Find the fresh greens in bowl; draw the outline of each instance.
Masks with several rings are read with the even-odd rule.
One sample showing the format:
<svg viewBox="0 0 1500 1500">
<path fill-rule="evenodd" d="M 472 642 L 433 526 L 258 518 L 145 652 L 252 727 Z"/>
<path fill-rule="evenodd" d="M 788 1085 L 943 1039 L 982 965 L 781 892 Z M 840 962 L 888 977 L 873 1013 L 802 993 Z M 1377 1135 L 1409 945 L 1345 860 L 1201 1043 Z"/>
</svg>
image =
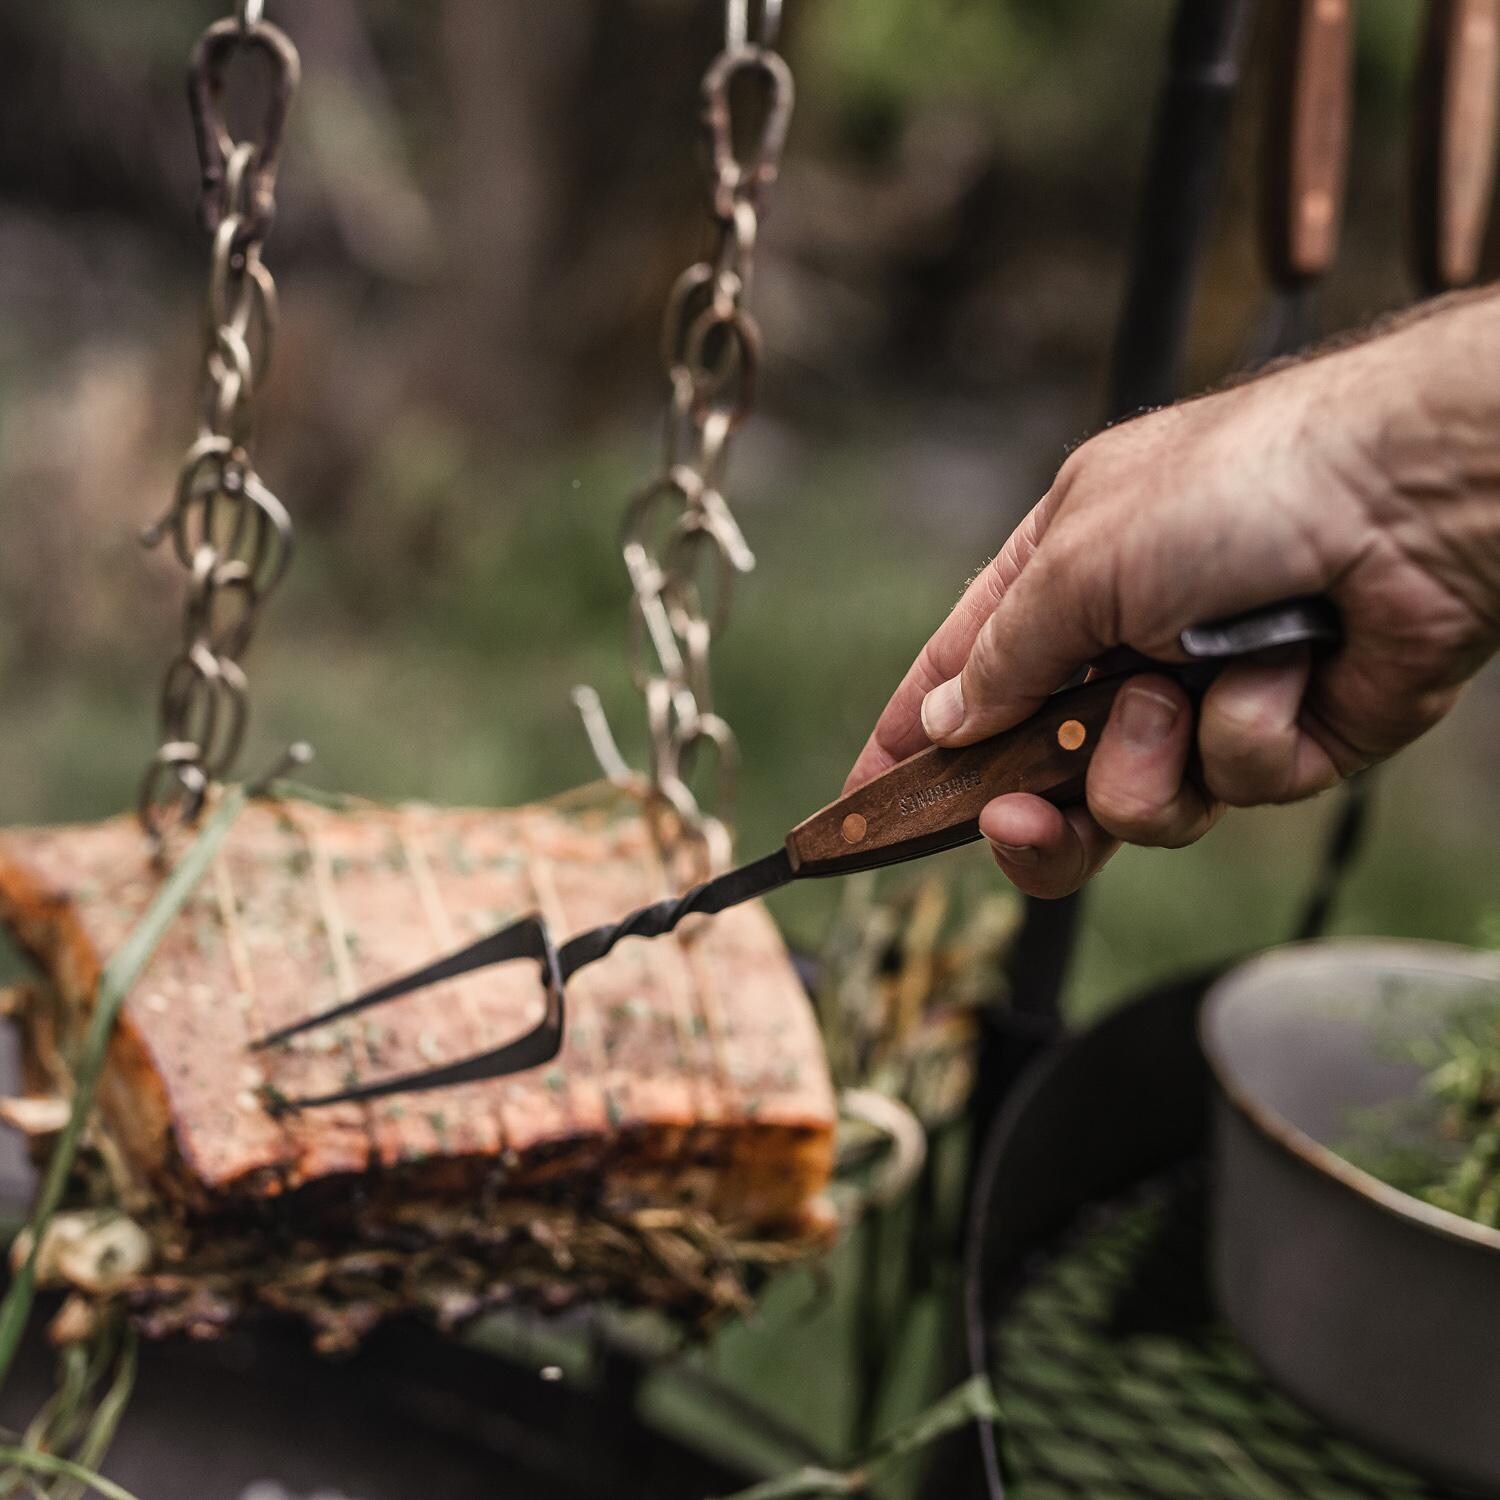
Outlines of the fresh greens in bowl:
<svg viewBox="0 0 1500 1500">
<path fill-rule="evenodd" d="M 1456 1005 L 1437 1032 L 1403 1043 L 1411 1060 L 1425 1069 L 1417 1096 L 1359 1112 L 1351 1116 L 1351 1138 L 1340 1145 L 1340 1152 L 1355 1165 L 1411 1196 L 1487 1227 L 1500 1228 L 1500 985 L 1483 987 Z"/>
</svg>

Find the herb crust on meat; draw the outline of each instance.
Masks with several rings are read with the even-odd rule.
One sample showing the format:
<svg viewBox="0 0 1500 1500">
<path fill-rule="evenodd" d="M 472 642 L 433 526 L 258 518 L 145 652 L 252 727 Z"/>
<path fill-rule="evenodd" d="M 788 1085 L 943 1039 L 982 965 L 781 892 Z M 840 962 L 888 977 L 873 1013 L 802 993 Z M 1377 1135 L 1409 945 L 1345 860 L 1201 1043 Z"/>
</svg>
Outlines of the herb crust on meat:
<svg viewBox="0 0 1500 1500">
<path fill-rule="evenodd" d="M 363 805 L 337 811 L 300 800 L 252 805 L 125 1002 L 101 1085 L 83 1213 L 123 1215 L 146 1232 L 146 1262 L 89 1295 L 125 1299 L 146 1331 L 211 1333 L 258 1305 L 308 1316 L 327 1346 L 348 1344 L 386 1313 L 419 1306 L 450 1323 L 516 1297 L 554 1307 L 579 1298 L 625 1298 L 700 1319 L 743 1303 L 743 1272 L 803 1254 L 826 1239 L 836 1111 L 820 1039 L 798 977 L 767 913 L 756 905 L 690 924 L 674 939 L 628 943 L 571 981 L 564 1051 L 552 1065 L 508 1078 L 282 1116 L 268 1105 L 275 1096 L 314 1093 L 480 1051 L 528 1028 L 544 999 L 535 964 L 504 964 L 257 1054 L 251 1039 L 535 909 L 563 936 L 665 895 L 668 880 L 643 820 L 622 800 L 601 794 L 505 812 Z M 11 1006 L 24 1042 L 27 1092 L 36 1099 L 68 1096 L 67 1057 L 85 1022 L 101 967 L 138 920 L 161 880 L 133 823 L 124 818 L 89 826 L 0 832 L 0 915 L 42 972 Z"/>
</svg>

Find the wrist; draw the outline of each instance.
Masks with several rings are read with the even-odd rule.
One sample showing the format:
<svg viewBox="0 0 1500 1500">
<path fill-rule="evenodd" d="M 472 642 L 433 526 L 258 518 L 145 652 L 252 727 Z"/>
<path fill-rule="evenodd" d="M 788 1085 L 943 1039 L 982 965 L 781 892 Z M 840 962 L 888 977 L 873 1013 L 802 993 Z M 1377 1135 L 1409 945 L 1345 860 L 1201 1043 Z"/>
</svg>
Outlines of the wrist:
<svg viewBox="0 0 1500 1500">
<path fill-rule="evenodd" d="M 1487 290 L 1418 308 L 1389 332 L 1334 357 L 1351 361 L 1351 385 L 1343 391 L 1367 468 L 1371 506 L 1375 518 L 1412 557 L 1422 559 L 1437 579 L 1500 635 L 1500 294 Z"/>
</svg>

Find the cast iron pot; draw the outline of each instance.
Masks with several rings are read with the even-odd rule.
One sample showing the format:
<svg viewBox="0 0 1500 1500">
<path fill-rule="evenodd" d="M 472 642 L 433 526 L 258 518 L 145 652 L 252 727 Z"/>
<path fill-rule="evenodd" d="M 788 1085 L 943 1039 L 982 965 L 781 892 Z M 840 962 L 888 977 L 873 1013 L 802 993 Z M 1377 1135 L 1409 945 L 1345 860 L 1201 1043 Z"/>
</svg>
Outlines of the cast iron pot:
<svg viewBox="0 0 1500 1500">
<path fill-rule="evenodd" d="M 1378 1181 L 1338 1154 L 1358 1132 L 1360 1113 L 1421 1097 L 1422 1065 L 1409 1056 L 1412 1041 L 1439 1032 L 1454 1008 L 1500 978 L 1500 957 L 1437 944 L 1343 941 L 1292 946 L 1247 963 L 1218 981 L 1208 996 L 1200 1026 L 1216 1080 L 1212 1275 L 1223 1311 L 1241 1339 L 1277 1382 L 1326 1421 L 1429 1475 L 1500 1497 L 1500 1233 L 1428 1205 Z"/>
</svg>

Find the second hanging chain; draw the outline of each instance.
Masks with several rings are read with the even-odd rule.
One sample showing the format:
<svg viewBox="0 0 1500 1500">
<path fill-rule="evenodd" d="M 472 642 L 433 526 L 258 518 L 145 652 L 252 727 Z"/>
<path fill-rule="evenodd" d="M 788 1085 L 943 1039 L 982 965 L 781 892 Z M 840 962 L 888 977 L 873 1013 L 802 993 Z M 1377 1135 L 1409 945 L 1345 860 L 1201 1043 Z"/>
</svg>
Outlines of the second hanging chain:
<svg viewBox="0 0 1500 1500">
<path fill-rule="evenodd" d="M 713 709 L 709 673 L 710 644 L 726 623 L 736 577 L 752 569 L 754 560 L 724 495 L 723 484 L 730 439 L 751 412 L 761 351 L 760 329 L 749 308 L 754 258 L 768 191 L 777 176 L 793 104 L 793 77 L 774 45 L 780 5 L 765 3 L 760 13 L 759 41 L 751 40 L 746 0 L 728 0 L 725 50 L 712 62 L 703 80 L 703 122 L 708 134 L 710 252 L 680 275 L 667 301 L 661 350 L 670 383 L 661 472 L 627 506 L 621 546 L 631 582 L 630 649 L 632 680 L 645 699 L 651 746 L 651 770 L 642 778 L 625 766 L 591 689 L 576 693 L 597 755 L 610 779 L 646 794 L 658 840 L 679 878 L 690 882 L 731 863 L 732 809 L 739 748 L 729 724 Z M 711 791 L 695 793 L 688 782 L 707 756 L 715 761 Z M 759 94 L 756 122 L 748 131 L 737 111 L 753 90 Z"/>
</svg>

